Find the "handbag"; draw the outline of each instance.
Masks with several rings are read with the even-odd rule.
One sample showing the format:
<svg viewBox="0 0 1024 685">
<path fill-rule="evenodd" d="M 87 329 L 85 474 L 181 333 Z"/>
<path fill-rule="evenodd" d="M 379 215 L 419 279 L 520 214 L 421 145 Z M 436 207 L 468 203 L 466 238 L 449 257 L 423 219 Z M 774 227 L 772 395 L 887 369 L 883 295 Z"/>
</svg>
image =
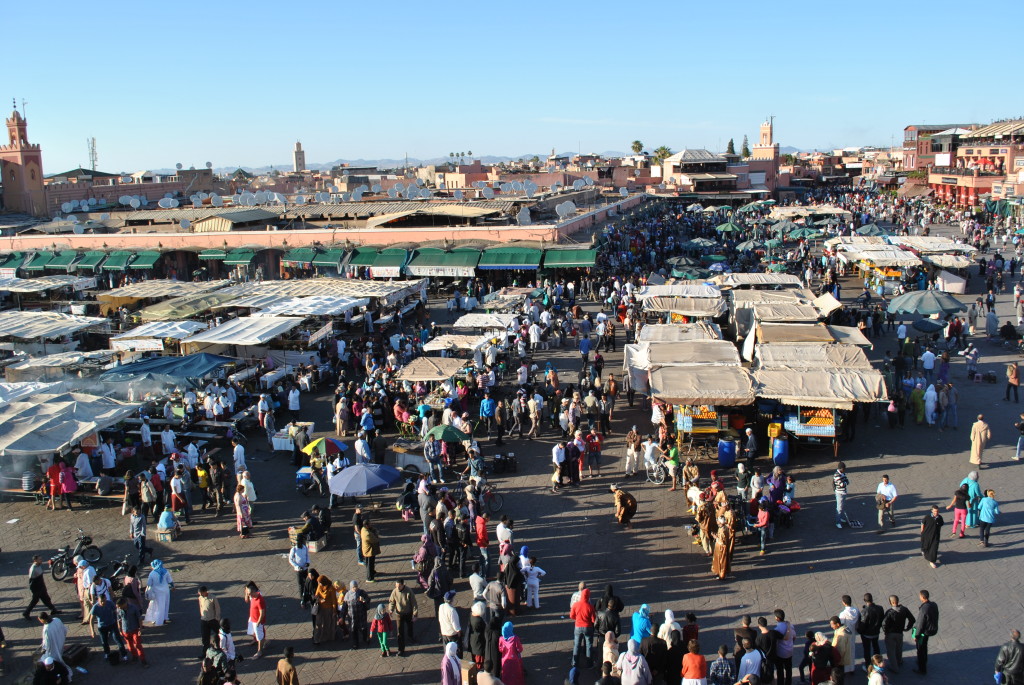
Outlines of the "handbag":
<svg viewBox="0 0 1024 685">
<path fill-rule="evenodd" d="M 319 604 L 314 601 L 311 605 L 310 610 L 310 614 L 315 617 L 318 613 L 319 609 Z"/>
<path fill-rule="evenodd" d="M 126 515 L 128 511 L 129 503 L 127 499 L 125 499 L 122 504 L 121 513 L 122 517 Z"/>
</svg>

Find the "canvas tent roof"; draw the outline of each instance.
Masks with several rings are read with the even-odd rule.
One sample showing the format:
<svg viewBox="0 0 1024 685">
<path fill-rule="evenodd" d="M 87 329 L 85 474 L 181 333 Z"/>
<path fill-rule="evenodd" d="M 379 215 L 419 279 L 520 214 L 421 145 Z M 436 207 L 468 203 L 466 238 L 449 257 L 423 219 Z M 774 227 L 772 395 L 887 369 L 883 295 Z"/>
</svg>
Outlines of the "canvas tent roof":
<svg viewBox="0 0 1024 685">
<path fill-rule="evenodd" d="M 314 296 L 312 297 L 288 298 L 280 298 L 275 302 L 261 307 L 260 311 L 253 314 L 253 316 L 337 316 L 355 308 L 369 306 L 369 298 L 361 298 L 357 299 L 338 296 Z"/>
<path fill-rule="evenodd" d="M 834 311 L 842 308 L 842 304 L 830 293 L 826 292 L 814 299 L 812 305 L 819 311 L 822 316 L 827 316 Z"/>
<path fill-rule="evenodd" d="M 818 368 L 872 368 L 870 361 L 859 347 L 849 345 L 808 343 L 809 344 L 785 344 L 781 345 L 761 344 L 755 347 L 755 366 L 767 368 L 776 368 L 783 367 L 793 369 Z"/>
<path fill-rule="evenodd" d="M 139 311 L 140 318 L 145 321 L 158 320 L 174 320 L 187 318 L 211 309 L 232 299 L 224 290 L 214 292 L 189 295 L 175 298 L 146 307 Z"/>
<path fill-rule="evenodd" d="M 112 399 L 79 393 L 69 392 L 65 393 L 33 395 L 28 401 L 16 400 L 0 407 L 0 454 L 7 456 L 43 456 L 64 450 L 93 432 L 104 429 L 134 413 L 137 405 L 122 403 Z"/>
<path fill-rule="evenodd" d="M 708 317 L 715 318 L 728 311 L 724 299 L 685 297 L 653 297 L 645 301 L 644 306 L 645 311 L 660 312 L 669 312 L 687 316 Z"/>
<path fill-rule="evenodd" d="M 7 369 L 18 370 L 24 370 L 36 368 L 67 368 L 91 365 L 97 367 L 108 362 L 117 352 L 113 350 L 100 350 L 86 352 L 74 351 L 64 352 L 38 357 L 29 357 L 8 366 Z"/>
<path fill-rule="evenodd" d="M 34 381 L 30 382 L 0 382 L 0 406 L 16 400 L 22 397 L 31 396 L 45 393 L 52 394 L 61 392 L 64 388 L 64 382 L 43 382 Z"/>
<path fill-rule="evenodd" d="M 788 304 L 773 304 L 757 304 L 753 307 L 755 315 L 758 321 L 777 322 L 815 322 L 819 317 L 819 310 L 811 305 Z"/>
<path fill-rule="evenodd" d="M 168 338 L 180 340 L 208 327 L 206 323 L 185 320 L 187 321 L 153 321 L 112 337 L 111 340 L 125 340 L 145 338 L 157 338 L 161 339 Z"/>
<path fill-rule="evenodd" d="M 199 282 L 188 282 L 165 279 L 159 279 L 140 282 L 96 294 L 96 300 L 133 299 L 166 298 L 177 297 L 215 290 L 228 284 L 227 280 Z"/>
<path fill-rule="evenodd" d="M 515 321 L 517 317 L 515 314 L 497 313 L 470 313 L 462 316 L 453 324 L 453 328 L 458 329 L 484 328 L 505 329 Z"/>
<path fill-rule="evenodd" d="M 955 242 L 949 238 L 941 236 L 891 236 L 889 242 L 918 252 L 922 254 L 963 253 L 971 253 L 977 251 L 977 248 L 969 244 Z"/>
<path fill-rule="evenodd" d="M 873 348 L 873 344 L 857 327 L 827 325 L 826 327 L 836 342 L 840 343 L 860 346 L 864 347 Z"/>
<path fill-rule="evenodd" d="M 443 381 L 451 378 L 467 364 L 466 360 L 450 358 L 420 357 L 415 359 L 400 370 L 396 376 L 396 380 L 407 381 Z"/>
<path fill-rule="evenodd" d="M 652 344 L 648 342 L 626 345 L 624 349 L 630 364 L 638 368 L 647 369 L 659 366 L 705 365 L 714 366 L 720 365 L 739 366 L 741 362 L 737 349 L 732 342 L 720 340 L 693 340 L 684 342 L 660 343 Z"/>
<path fill-rule="evenodd" d="M 721 287 L 729 287 L 733 288 L 761 286 L 767 287 L 782 286 L 799 287 L 802 281 L 796 276 L 791 274 L 777 273 L 731 273 L 717 276 L 712 280 Z"/>
<path fill-rule="evenodd" d="M 758 397 L 778 400 L 788 405 L 850 409 L 853 402 L 873 402 L 888 399 L 882 374 L 873 369 L 805 369 L 795 374 L 792 369 L 760 369 L 754 373 Z"/>
<path fill-rule="evenodd" d="M 635 296 L 638 301 L 643 301 L 650 298 L 661 297 L 719 298 L 722 294 L 720 289 L 716 285 L 704 284 L 676 283 L 670 283 L 663 285 L 648 285 L 636 291 Z"/>
<path fill-rule="evenodd" d="M 84 317 L 52 312 L 12 311 L 0 312 L 0 337 L 12 337 L 22 339 L 56 338 L 71 334 L 88 327 L 108 323 L 106 319 L 93 317 Z"/>
<path fill-rule="evenodd" d="M 694 366 L 666 366 L 656 367 L 650 371 L 650 392 L 652 397 L 671 404 L 696 405 L 706 404 L 730 406 L 742 406 L 752 404 L 754 400 L 753 379 L 747 370 L 739 366 L 716 366 L 696 365 Z"/>
<path fill-rule="evenodd" d="M 929 254 L 922 257 L 923 261 L 927 262 L 944 269 L 957 268 L 969 268 L 974 262 L 971 258 L 964 255 L 956 254 Z"/>
<path fill-rule="evenodd" d="M 729 296 L 734 308 L 750 307 L 756 304 L 770 303 L 787 304 L 810 304 L 814 298 L 813 294 L 806 290 L 800 289 L 766 290 L 729 290 Z"/>
<path fill-rule="evenodd" d="M 233 358 L 205 353 L 200 353 L 179 357 L 154 357 L 111 369 L 100 375 L 100 381 L 107 382 L 124 383 L 143 378 L 151 379 L 170 384 L 176 384 L 193 379 L 204 378 L 223 366 L 235 361 Z"/>
<path fill-rule="evenodd" d="M 423 350 L 427 352 L 445 350 L 452 348 L 470 350 L 475 350 L 482 347 L 491 338 L 487 336 L 463 335 L 453 334 L 443 334 L 429 341 L 423 346 Z"/>
<path fill-rule="evenodd" d="M 183 343 L 195 345 L 200 344 L 211 345 L 215 344 L 234 345 L 260 345 L 288 332 L 302 323 L 302 318 L 267 317 L 241 317 L 229 320 L 218 326 L 203 331 L 184 340 Z"/>
<path fill-rule="evenodd" d="M 827 326 L 819 324 L 797 324 L 775 323 L 762 323 L 757 326 L 757 341 L 761 343 L 828 343 L 836 340 Z"/>
<path fill-rule="evenodd" d="M 358 298 L 374 298 L 389 304 L 397 302 L 424 289 L 427 283 L 426 279 L 406 281 L 375 281 L 356 279 L 326 277 L 320 278 L 254 282 L 243 283 L 223 289 L 217 293 L 227 295 L 226 301 L 257 295 L 273 295 L 281 297 L 302 297 L 331 295 Z"/>
<path fill-rule="evenodd" d="M 646 325 L 641 329 L 639 340 L 643 342 L 679 342 L 687 340 L 706 340 L 721 339 L 721 331 L 717 324 L 702 323 L 678 324 L 654 324 Z"/>
</svg>

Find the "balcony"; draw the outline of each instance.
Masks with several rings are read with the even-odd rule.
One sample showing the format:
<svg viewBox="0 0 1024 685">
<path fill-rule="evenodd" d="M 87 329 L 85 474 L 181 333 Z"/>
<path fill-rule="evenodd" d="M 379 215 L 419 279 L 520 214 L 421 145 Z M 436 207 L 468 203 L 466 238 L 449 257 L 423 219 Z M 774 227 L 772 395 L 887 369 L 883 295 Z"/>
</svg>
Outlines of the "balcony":
<svg viewBox="0 0 1024 685">
<path fill-rule="evenodd" d="M 932 174 L 936 174 L 946 176 L 957 176 L 964 177 L 969 176 L 990 177 L 1001 177 L 1006 174 L 993 170 L 970 169 L 958 167 L 931 167 L 929 171 Z"/>
</svg>

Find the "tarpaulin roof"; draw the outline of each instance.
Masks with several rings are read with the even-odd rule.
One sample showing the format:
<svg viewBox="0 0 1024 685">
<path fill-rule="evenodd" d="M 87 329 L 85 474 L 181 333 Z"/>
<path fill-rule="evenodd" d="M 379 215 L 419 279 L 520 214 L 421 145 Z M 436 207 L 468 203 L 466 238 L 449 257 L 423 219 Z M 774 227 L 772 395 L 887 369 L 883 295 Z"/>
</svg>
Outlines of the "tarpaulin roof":
<svg viewBox="0 0 1024 685">
<path fill-rule="evenodd" d="M 457 334 L 443 334 L 429 341 L 423 346 L 423 350 L 428 352 L 431 351 L 446 350 L 452 348 L 470 350 L 475 350 L 484 346 L 490 338 L 489 336 L 459 335 Z"/>
<path fill-rule="evenodd" d="M 933 254 L 922 256 L 923 261 L 930 263 L 938 267 L 946 269 L 953 268 L 968 268 L 974 263 L 972 259 L 964 255 L 944 254 Z"/>
<path fill-rule="evenodd" d="M 836 341 L 828 327 L 820 324 L 797 324 L 775 323 L 762 323 L 757 326 L 757 341 L 761 343 L 826 343 Z"/>
<path fill-rule="evenodd" d="M 252 315 L 256 316 L 336 316 L 358 307 L 367 307 L 371 301 L 367 298 L 352 298 L 328 295 L 322 296 L 291 298 L 280 298 L 272 304 L 264 306 L 260 311 Z"/>
<path fill-rule="evenodd" d="M 846 246 L 853 246 L 860 248 L 866 245 L 879 245 L 886 244 L 886 238 L 883 236 L 871 236 L 849 235 L 847 236 L 838 236 L 824 240 L 824 246 L 829 248 L 837 246 L 837 249 L 842 249 Z"/>
<path fill-rule="evenodd" d="M 567 249 L 549 249 L 544 252 L 544 268 L 552 268 L 592 267 L 595 266 L 597 255 L 597 249 L 573 248 Z"/>
<path fill-rule="evenodd" d="M 38 252 L 28 261 L 21 267 L 28 271 L 40 271 L 44 270 L 53 258 L 53 253 L 48 251 L 41 251 L 43 252 Z"/>
<path fill-rule="evenodd" d="M 55 338 L 70 334 L 90 326 L 109 323 L 106 319 L 102 318 L 76 316 L 52 312 L 11 311 L 0 312 L 0 337 L 11 337 L 23 339 Z"/>
<path fill-rule="evenodd" d="M 136 258 L 130 265 L 130 268 L 139 270 L 144 269 L 152 269 L 162 254 L 158 251 L 147 250 L 149 251 L 141 251 L 137 253 Z"/>
<path fill-rule="evenodd" d="M 163 279 L 156 279 L 143 281 L 96 294 L 96 299 L 102 301 L 121 298 L 126 299 L 140 299 L 177 297 L 215 290 L 229 284 L 228 280 L 192 282 Z"/>
<path fill-rule="evenodd" d="M 635 294 L 636 299 L 640 301 L 655 297 L 680 297 L 703 298 L 718 298 L 722 296 L 721 290 L 716 286 L 709 284 L 672 283 L 663 285 L 649 285 L 639 289 Z"/>
<path fill-rule="evenodd" d="M 639 339 L 642 342 L 679 342 L 689 340 L 712 340 L 721 338 L 721 331 L 717 324 L 702 323 L 678 324 L 650 324 L 642 327 Z"/>
<path fill-rule="evenodd" d="M 726 304 L 723 299 L 684 297 L 654 297 L 647 299 L 644 303 L 644 310 L 655 312 L 670 312 L 686 316 L 709 317 L 713 318 L 724 314 L 727 310 Z"/>
<path fill-rule="evenodd" d="M 106 382 L 128 382 L 141 378 L 156 379 L 171 385 L 192 379 L 204 378 L 226 364 L 234 362 L 233 358 L 212 354 L 200 353 L 179 357 L 157 357 L 146 359 L 111 369 L 100 375 L 99 380 Z"/>
<path fill-rule="evenodd" d="M 84 278 L 68 275 L 52 275 L 28 279 L 16 278 L 0 278 L 0 291 L 5 291 L 23 293 L 42 292 L 59 288 L 70 287 L 81 290 L 95 285 L 95 281 L 90 278 Z"/>
<path fill-rule="evenodd" d="M 368 266 L 372 265 L 378 254 L 375 249 L 365 248 L 359 248 L 351 252 L 347 262 L 347 266 Z"/>
<path fill-rule="evenodd" d="M 858 250 L 849 250 L 842 253 L 848 260 L 857 261 L 865 261 L 880 267 L 904 267 L 917 266 L 921 264 L 921 260 L 911 252 L 894 248 L 887 250 L 870 250 L 866 251 Z"/>
<path fill-rule="evenodd" d="M 92 365 L 98 366 L 109 361 L 117 353 L 111 350 L 88 351 L 90 352 L 72 351 L 59 353 L 38 357 L 31 357 L 7 366 L 8 369 L 21 370 L 36 368 L 67 368 L 79 366 Z"/>
<path fill-rule="evenodd" d="M 187 318 L 211 309 L 232 299 L 232 297 L 222 290 L 214 292 L 183 296 L 164 301 L 141 309 L 138 313 L 142 320 L 174 320 Z"/>
<path fill-rule="evenodd" d="M 281 266 L 303 266 L 307 264 L 312 265 L 316 252 L 314 248 L 304 247 L 292 249 L 282 256 L 281 261 Z"/>
<path fill-rule="evenodd" d="M 754 373 L 758 397 L 778 400 L 786 404 L 802 406 L 831 407 L 845 409 L 852 407 L 852 402 L 870 402 L 887 400 L 884 377 L 874 369 L 847 369 L 805 369 L 796 374 L 790 369 L 760 369 Z"/>
<path fill-rule="evenodd" d="M 130 260 L 134 257 L 134 253 L 130 251 L 116 251 L 109 254 L 103 264 L 102 269 L 105 271 L 124 271 L 129 264 Z"/>
<path fill-rule="evenodd" d="M 300 297 L 333 295 L 357 298 L 367 297 L 382 300 L 387 304 L 392 304 L 425 289 L 426 279 L 399 281 L 374 281 L 358 279 L 327 277 L 256 282 L 251 281 L 226 288 L 220 292 L 234 298 L 241 298 L 256 295 L 273 295 L 281 297 Z"/>
<path fill-rule="evenodd" d="M 671 404 L 694 405 L 706 404 L 728 406 L 742 406 L 752 404 L 754 400 L 753 378 L 747 370 L 739 366 L 697 366 L 666 366 L 656 367 L 650 371 L 650 393 L 652 397 Z"/>
<path fill-rule="evenodd" d="M 830 293 L 826 292 L 813 300 L 812 305 L 820 312 L 822 316 L 827 316 L 834 311 L 842 308 L 842 304 Z"/>
<path fill-rule="evenodd" d="M 873 344 L 857 327 L 828 325 L 827 329 L 835 341 L 839 343 L 854 345 L 871 348 L 873 348 Z"/>
<path fill-rule="evenodd" d="M 651 368 L 657 366 L 704 365 L 722 365 L 739 366 L 741 362 L 738 351 L 732 342 L 720 340 L 693 340 L 684 342 L 658 343 L 643 342 L 624 346 L 630 358 L 630 364 L 639 368 Z"/>
<path fill-rule="evenodd" d="M 64 390 L 65 382 L 0 382 L 0 405 L 2 405 L 26 396 L 37 395 L 43 393 L 53 394 Z"/>
<path fill-rule="evenodd" d="M 161 339 L 168 338 L 180 340 L 209 327 L 206 323 L 185 320 L 187 321 L 153 321 L 112 337 L 111 340 L 121 340 L 145 338 L 157 338 Z"/>
<path fill-rule="evenodd" d="M 255 250 L 235 249 L 227 253 L 223 259 L 223 264 L 231 266 L 248 265 L 253 259 L 255 255 Z"/>
<path fill-rule="evenodd" d="M 467 361 L 453 358 L 420 357 L 415 359 L 399 371 L 395 376 L 397 380 L 408 381 L 443 381 L 452 377 L 466 365 Z"/>
<path fill-rule="evenodd" d="M 768 303 L 789 304 L 811 304 L 814 298 L 814 294 L 803 288 L 791 288 L 776 290 L 729 290 L 729 297 L 735 308 L 751 307 L 756 304 Z"/>
<path fill-rule="evenodd" d="M 769 303 L 770 304 L 757 304 L 753 307 L 756 318 L 760 321 L 777 322 L 815 322 L 819 317 L 819 310 L 809 305 Z"/>
<path fill-rule="evenodd" d="M 228 320 L 220 325 L 197 334 L 185 340 L 185 344 L 260 345 L 288 332 L 302 323 L 302 318 L 283 318 L 264 316 L 266 317 L 242 317 Z"/>
<path fill-rule="evenodd" d="M 888 242 L 914 250 L 922 254 L 961 253 L 971 253 L 977 251 L 976 247 L 968 244 L 955 242 L 949 238 L 941 236 L 891 236 Z"/>
<path fill-rule="evenodd" d="M 747 286 L 788 286 L 799 287 L 802 281 L 796 276 L 791 274 L 777 273 L 732 273 L 716 276 L 712 280 L 721 287 L 739 288 Z"/>
<path fill-rule="evenodd" d="M 871 368 L 871 362 L 859 347 L 849 345 L 828 343 L 823 344 L 813 343 L 798 344 L 775 345 L 758 344 L 755 349 L 755 366 L 770 368 L 786 367 L 794 369 L 813 368 Z"/>
<path fill-rule="evenodd" d="M 506 329 L 518 317 L 514 314 L 498 313 L 469 313 L 462 316 L 453 324 L 453 328 L 458 329 L 481 328 L 489 328 Z"/>
<path fill-rule="evenodd" d="M 135 412 L 137 405 L 122 403 L 112 399 L 79 393 L 67 393 L 34 395 L 28 401 L 16 400 L 0 407 L 0 453 L 5 456 L 18 455 L 28 456 L 47 455 L 63 450 L 92 433 L 107 428 Z"/>
</svg>

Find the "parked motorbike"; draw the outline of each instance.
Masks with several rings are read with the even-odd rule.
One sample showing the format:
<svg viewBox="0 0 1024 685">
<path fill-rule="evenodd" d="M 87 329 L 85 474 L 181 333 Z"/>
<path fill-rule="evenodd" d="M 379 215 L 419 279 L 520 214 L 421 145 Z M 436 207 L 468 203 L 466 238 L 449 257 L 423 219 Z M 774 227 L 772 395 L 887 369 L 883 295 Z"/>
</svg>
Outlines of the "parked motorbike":
<svg viewBox="0 0 1024 685">
<path fill-rule="evenodd" d="M 73 551 L 70 545 L 58 549 L 56 554 L 51 557 L 49 561 L 52 578 L 56 581 L 63 581 L 74 571 L 74 557 L 80 556 L 91 563 L 97 563 L 102 557 L 102 552 L 99 547 L 92 544 L 92 538 L 86 535 L 82 529 L 78 529 L 77 541 Z"/>
<path fill-rule="evenodd" d="M 134 565 L 131 560 L 136 555 L 130 554 L 125 554 L 123 558 L 119 561 L 107 563 L 97 571 L 98 575 L 109 580 L 111 584 L 111 591 L 117 591 L 122 587 L 128 571 Z"/>
</svg>

